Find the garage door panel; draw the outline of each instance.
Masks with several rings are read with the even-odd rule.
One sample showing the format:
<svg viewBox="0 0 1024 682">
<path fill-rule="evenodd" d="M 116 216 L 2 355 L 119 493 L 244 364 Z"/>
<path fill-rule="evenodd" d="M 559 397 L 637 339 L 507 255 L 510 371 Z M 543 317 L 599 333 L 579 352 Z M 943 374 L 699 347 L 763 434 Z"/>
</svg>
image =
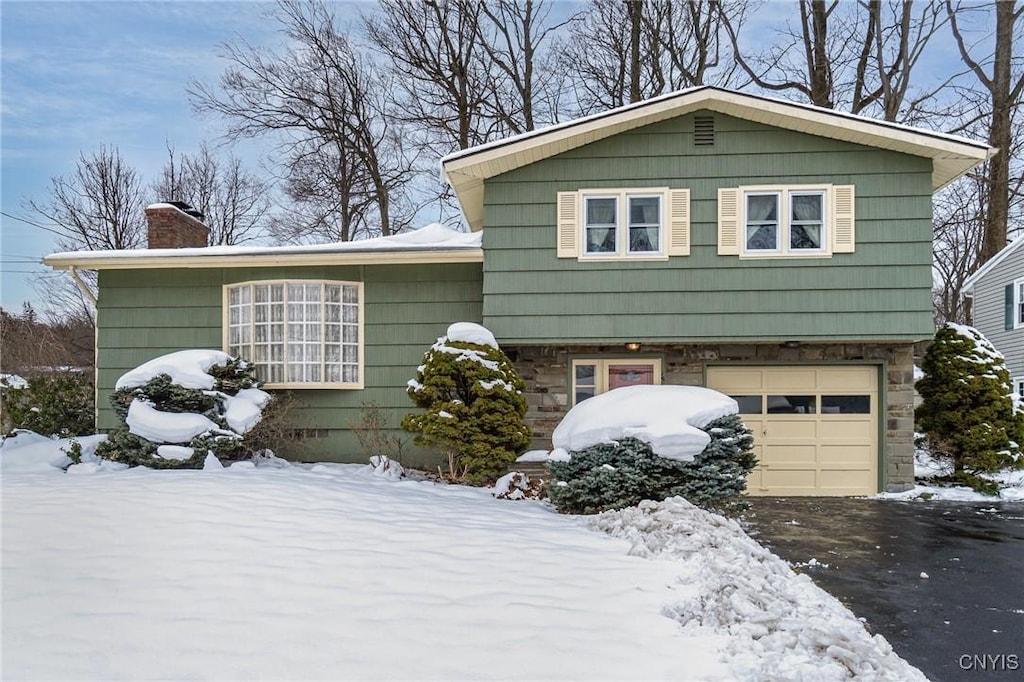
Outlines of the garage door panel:
<svg viewBox="0 0 1024 682">
<path fill-rule="evenodd" d="M 813 466 L 817 458 L 817 446 L 812 444 L 802 446 L 794 445 L 768 445 L 762 446 L 763 457 L 760 461 L 765 466 L 770 466 L 794 464 L 802 464 Z"/>
<path fill-rule="evenodd" d="M 874 439 L 873 429 L 876 427 L 872 419 L 866 420 L 833 420 L 828 421 L 822 420 L 819 430 L 821 442 L 840 441 L 844 442 L 873 443 Z"/>
<path fill-rule="evenodd" d="M 816 421 L 810 420 L 783 420 L 767 420 L 762 427 L 762 438 L 766 441 L 783 439 L 788 442 L 811 441 L 816 441 L 818 437 L 818 425 Z"/>
<path fill-rule="evenodd" d="M 815 387 L 816 370 L 812 368 L 807 369 L 793 368 L 765 370 L 764 386 L 767 391 L 799 391 Z"/>
<path fill-rule="evenodd" d="M 708 386 L 732 395 L 762 396 L 763 402 L 748 400 L 751 411 L 755 405 L 767 405 L 765 414 L 745 414 L 741 417 L 753 432 L 759 465 L 748 479 L 748 491 L 753 495 L 859 495 L 877 492 L 879 413 L 877 366 L 803 366 L 784 366 L 708 367 Z"/>
</svg>

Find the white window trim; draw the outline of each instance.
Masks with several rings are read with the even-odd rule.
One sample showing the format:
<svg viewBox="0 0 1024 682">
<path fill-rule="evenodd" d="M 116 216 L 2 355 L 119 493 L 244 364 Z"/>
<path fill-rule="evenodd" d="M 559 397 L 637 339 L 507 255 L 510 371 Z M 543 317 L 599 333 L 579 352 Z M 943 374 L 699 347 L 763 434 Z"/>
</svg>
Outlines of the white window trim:
<svg viewBox="0 0 1024 682">
<path fill-rule="evenodd" d="M 1019 376 L 1012 380 L 1013 391 L 1015 396 L 1017 396 L 1020 401 L 1024 403 L 1024 376 Z"/>
<path fill-rule="evenodd" d="M 222 286 L 222 349 L 230 354 L 230 312 L 229 297 L 231 289 L 251 285 L 282 284 L 287 289 L 287 284 L 324 284 L 348 286 L 356 286 L 358 294 L 358 362 L 358 382 L 261 382 L 261 387 L 269 389 L 363 389 L 365 377 L 365 353 L 364 349 L 365 339 L 364 325 L 365 313 L 365 291 L 363 282 L 320 279 L 269 279 L 234 282 Z M 321 300 L 321 323 L 325 318 L 323 307 L 325 302 Z M 287 325 L 287 305 L 286 300 L 284 324 Z M 250 325 L 255 325 L 254 315 L 250 314 Z M 284 343 L 287 353 L 287 326 L 285 330 L 286 339 Z M 284 361 L 287 376 L 287 357 Z M 255 339 L 254 328 L 250 338 Z M 325 353 L 321 352 L 321 358 L 325 358 Z M 250 296 L 250 306 L 254 297 Z"/>
<path fill-rule="evenodd" d="M 1024 306 L 1024 278 L 1020 278 L 1013 281 L 1013 316 L 1014 324 L 1013 328 L 1016 329 L 1024 328 L 1024 309 L 1021 308 Z"/>
<path fill-rule="evenodd" d="M 608 391 L 608 366 L 613 365 L 625 364 L 632 365 L 650 365 L 653 369 L 654 385 L 660 385 L 662 380 L 662 358 L 617 356 L 616 357 L 586 358 L 575 358 L 571 361 L 569 383 L 570 392 L 569 407 L 575 406 L 578 385 L 576 378 L 576 368 L 581 365 L 585 366 L 590 365 L 595 366 L 595 396 Z"/>
<path fill-rule="evenodd" d="M 669 187 L 657 188 L 608 188 L 579 190 L 579 215 L 577 230 L 579 240 L 579 261 L 660 261 L 669 259 L 667 242 L 670 235 L 670 221 L 669 212 L 670 206 Z M 630 197 L 655 197 L 659 199 L 659 251 L 632 252 L 629 249 L 629 223 L 628 206 Z M 616 241 L 617 247 L 615 253 L 589 253 L 585 250 L 587 245 L 586 224 L 586 201 L 591 198 L 616 198 Z"/>
<path fill-rule="evenodd" d="M 833 242 L 831 219 L 833 212 L 834 193 L 832 184 L 818 184 L 814 185 L 780 185 L 742 186 L 738 187 L 739 197 L 739 236 L 740 247 L 739 254 L 740 258 L 762 259 L 781 258 L 832 258 L 832 240 Z M 812 194 L 819 193 L 823 196 L 822 209 L 822 223 L 821 248 L 791 250 L 790 245 L 790 195 L 795 194 Z M 777 240 L 778 248 L 773 250 L 757 250 L 747 249 L 747 195 L 778 195 L 779 206 Z"/>
</svg>

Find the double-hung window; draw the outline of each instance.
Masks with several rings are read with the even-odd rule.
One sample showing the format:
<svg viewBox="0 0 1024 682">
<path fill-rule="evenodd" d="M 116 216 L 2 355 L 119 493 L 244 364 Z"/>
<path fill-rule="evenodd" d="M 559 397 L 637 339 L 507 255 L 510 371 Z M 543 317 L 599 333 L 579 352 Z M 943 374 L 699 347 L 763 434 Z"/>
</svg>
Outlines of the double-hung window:
<svg viewBox="0 0 1024 682">
<path fill-rule="evenodd" d="M 641 256 L 662 256 L 663 208 L 664 192 L 650 193 L 618 192 L 605 194 L 584 194 L 584 247 L 583 252 L 585 256 L 613 256 L 618 257 Z"/>
<path fill-rule="evenodd" d="M 581 260 L 663 260 L 673 256 L 689 255 L 689 189 L 629 188 L 584 190 L 557 193 L 557 256 L 561 258 L 577 258 Z"/>
<path fill-rule="evenodd" d="M 1014 311 L 1014 328 L 1024 327 L 1024 278 L 1014 281 L 1015 300 Z"/>
<path fill-rule="evenodd" d="M 359 282 L 296 280 L 276 280 L 225 285 L 225 351 L 254 363 L 260 380 L 270 387 L 307 388 L 361 388 L 363 383 L 363 344 L 362 323 L 363 285 Z"/>
<path fill-rule="evenodd" d="M 825 190 L 789 190 L 781 189 L 770 191 L 748 191 L 744 193 L 744 233 L 743 254 L 748 255 L 821 255 L 827 253 L 827 198 Z"/>
<path fill-rule="evenodd" d="M 855 248 L 854 186 L 825 184 L 724 187 L 718 189 L 718 255 L 737 255 L 744 258 L 828 258 L 837 253 L 853 253 Z"/>
</svg>

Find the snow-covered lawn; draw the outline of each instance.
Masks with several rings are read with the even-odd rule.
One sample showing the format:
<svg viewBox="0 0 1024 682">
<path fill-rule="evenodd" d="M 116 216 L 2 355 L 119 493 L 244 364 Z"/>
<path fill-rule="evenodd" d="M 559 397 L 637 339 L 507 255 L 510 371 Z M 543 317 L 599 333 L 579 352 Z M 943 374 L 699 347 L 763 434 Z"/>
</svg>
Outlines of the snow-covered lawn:
<svg viewBox="0 0 1024 682">
<path fill-rule="evenodd" d="M 846 679 L 858 670 L 866 679 L 923 680 L 919 672 L 894 655 L 881 637 L 871 637 L 849 611 L 745 535 L 738 525 L 677 500 L 607 514 L 592 521 L 559 515 L 540 502 L 495 500 L 486 490 L 383 477 L 359 465 L 298 466 L 274 462 L 200 471 L 110 470 L 84 465 L 61 471 L 3 469 L 3 679 L 671 679 L 675 680 Z"/>
</svg>

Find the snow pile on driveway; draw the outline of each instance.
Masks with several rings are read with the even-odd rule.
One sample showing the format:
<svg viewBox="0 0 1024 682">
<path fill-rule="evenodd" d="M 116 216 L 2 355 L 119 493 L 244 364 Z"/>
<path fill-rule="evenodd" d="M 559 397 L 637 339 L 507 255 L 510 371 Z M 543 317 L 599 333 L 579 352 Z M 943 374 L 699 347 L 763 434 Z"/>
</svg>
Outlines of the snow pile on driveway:
<svg viewBox="0 0 1024 682">
<path fill-rule="evenodd" d="M 677 559 L 682 569 L 676 581 L 700 588 L 664 608 L 663 612 L 681 624 L 684 633 L 714 632 L 726 635 L 725 654 L 737 679 L 821 680 L 876 679 L 912 681 L 926 679 L 922 673 L 899 657 L 881 635 L 869 636 L 861 622 L 837 600 L 816 586 L 807 575 L 796 575 L 787 563 L 751 539 L 736 522 L 700 509 L 678 497 L 659 502 L 643 501 L 639 506 L 601 514 L 591 519 L 590 526 L 631 542 L 631 554 L 647 557 Z"/>
<path fill-rule="evenodd" d="M 554 430 L 552 440 L 555 450 L 576 451 L 602 443 L 632 437 L 648 443 L 656 454 L 664 458 L 687 462 L 703 451 L 710 441 L 710 436 L 700 429 L 712 421 L 739 412 L 736 401 L 714 390 L 701 387 L 665 385 L 621 387 L 587 399 L 574 406 Z"/>
<path fill-rule="evenodd" d="M 280 460 L 203 470 L 151 470 L 143 467 L 74 477 L 53 472 L 4 475 L 3 632 L 5 679 L 474 679 L 698 680 L 849 679 L 855 671 L 877 671 L 877 679 L 922 680 L 833 600 L 750 540 L 733 524 L 677 501 L 600 516 L 597 523 L 620 540 L 586 528 L 583 519 L 556 514 L 540 502 L 495 500 L 488 490 L 389 478 L 360 465 L 284 465 Z"/>
</svg>

